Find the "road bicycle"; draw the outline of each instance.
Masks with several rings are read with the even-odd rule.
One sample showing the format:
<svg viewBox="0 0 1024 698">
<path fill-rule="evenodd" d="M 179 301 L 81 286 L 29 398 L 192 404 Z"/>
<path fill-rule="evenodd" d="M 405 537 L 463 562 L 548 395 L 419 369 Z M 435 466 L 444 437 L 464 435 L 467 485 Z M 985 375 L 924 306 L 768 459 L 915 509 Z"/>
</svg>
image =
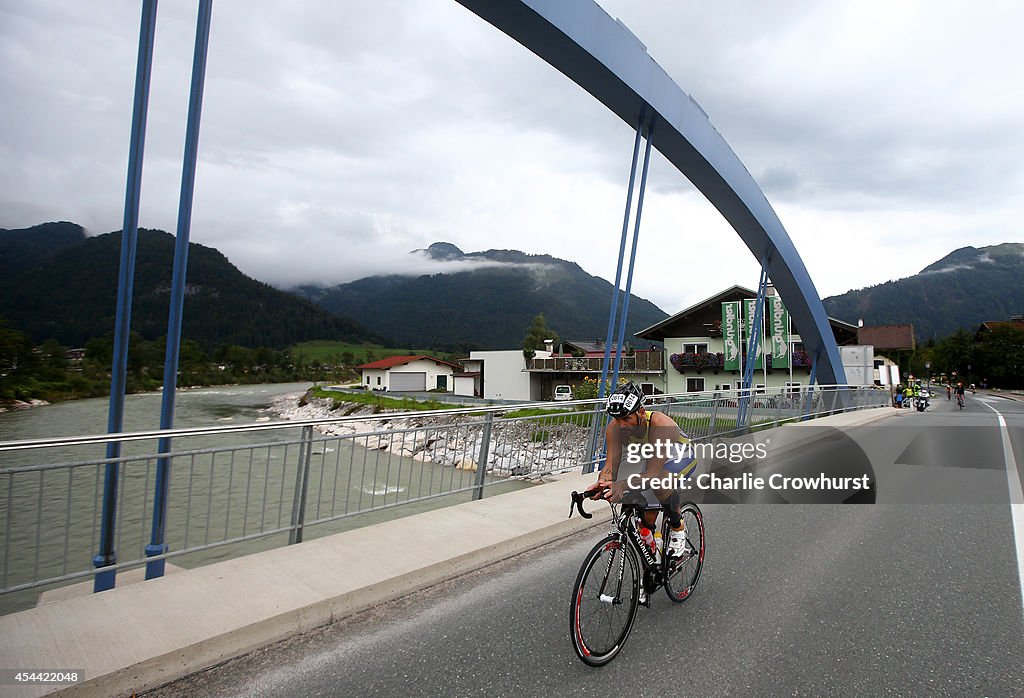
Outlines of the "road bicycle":
<svg viewBox="0 0 1024 698">
<path fill-rule="evenodd" d="M 645 542 L 641 535 L 642 515 L 648 504 L 642 493 L 632 491 L 625 494 L 620 505 L 610 503 L 615 529 L 595 545 L 585 558 L 576 580 L 570 605 L 570 634 L 575 652 L 582 661 L 591 666 L 601 666 L 611 661 L 623 647 L 638 613 L 642 584 L 646 593 L 646 607 L 657 589 L 663 587 L 672 602 L 681 603 L 690 597 L 699 579 L 705 555 L 705 532 L 702 512 L 694 502 L 683 502 L 680 512 L 687 534 L 687 550 L 677 558 Z M 585 518 L 593 518 L 583 508 L 583 499 L 601 497 L 607 488 L 579 492 L 573 491 L 570 518 L 574 508 Z M 663 504 L 661 541 L 669 541 L 669 521 Z"/>
<path fill-rule="evenodd" d="M 964 404 L 965 400 L 964 395 L 958 393 L 956 397 L 958 406 L 961 410 L 964 408 Z"/>
</svg>

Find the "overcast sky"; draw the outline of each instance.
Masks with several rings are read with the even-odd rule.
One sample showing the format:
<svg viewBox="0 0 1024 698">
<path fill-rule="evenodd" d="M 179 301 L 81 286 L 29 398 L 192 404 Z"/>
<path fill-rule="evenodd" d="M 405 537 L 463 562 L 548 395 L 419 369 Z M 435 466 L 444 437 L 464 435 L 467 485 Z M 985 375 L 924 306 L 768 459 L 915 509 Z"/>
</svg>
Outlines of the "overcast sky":
<svg viewBox="0 0 1024 698">
<path fill-rule="evenodd" d="M 247 275 L 280 286 L 306 282 L 335 284 L 378 273 L 429 271 L 409 251 L 445 240 L 468 252 L 504 247 L 576 261 L 591 274 L 614 279 L 634 132 L 570 80 L 452 0 L 218 0 L 214 3 L 191 240 L 220 250 Z M 956 248 L 1024 241 L 1024 47 L 1024 4 L 1015 0 L 777 1 L 599 0 L 603 9 L 626 24 L 680 87 L 696 99 L 763 189 L 797 246 L 822 297 L 912 274 Z M 0 0 L 0 228 L 21 228 L 52 220 L 76 221 L 94 235 L 121 229 L 141 3 L 129 0 Z M 734 283 L 755 288 L 759 266 L 734 232 L 682 175 L 655 153 L 642 220 L 634 290 L 671 314 Z M 197 3 L 165 0 L 159 4 L 140 220 L 143 226 L 175 231 Z"/>
</svg>

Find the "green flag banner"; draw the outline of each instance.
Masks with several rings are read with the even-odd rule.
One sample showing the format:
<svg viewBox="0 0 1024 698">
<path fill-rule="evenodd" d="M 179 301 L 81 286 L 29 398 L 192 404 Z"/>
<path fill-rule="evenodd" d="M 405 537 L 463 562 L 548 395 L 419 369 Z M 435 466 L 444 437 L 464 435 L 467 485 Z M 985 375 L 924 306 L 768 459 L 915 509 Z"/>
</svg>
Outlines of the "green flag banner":
<svg viewBox="0 0 1024 698">
<path fill-rule="evenodd" d="M 722 303 L 722 328 L 724 344 L 724 370 L 740 371 L 741 348 L 740 325 L 741 318 L 739 301 Z"/>
<path fill-rule="evenodd" d="M 744 347 L 748 347 L 749 339 L 753 332 L 753 323 L 756 305 L 756 299 L 744 299 L 745 329 Z M 758 328 L 758 344 L 754 368 L 757 369 L 762 369 L 763 365 L 764 343 L 764 318 L 762 317 L 761 327 Z M 748 362 L 751 357 L 747 356 Z"/>
<path fill-rule="evenodd" d="M 789 317 L 788 313 L 783 304 L 780 296 L 767 296 L 768 304 L 768 326 L 770 331 L 771 345 L 771 362 L 773 368 L 788 368 L 790 364 L 790 350 Z"/>
</svg>

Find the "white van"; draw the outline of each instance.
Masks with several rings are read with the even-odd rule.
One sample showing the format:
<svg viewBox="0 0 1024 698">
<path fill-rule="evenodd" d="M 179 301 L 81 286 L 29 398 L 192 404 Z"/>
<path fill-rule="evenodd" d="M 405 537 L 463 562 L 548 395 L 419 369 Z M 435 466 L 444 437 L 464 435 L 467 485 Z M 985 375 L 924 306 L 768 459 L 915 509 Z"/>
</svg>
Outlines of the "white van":
<svg viewBox="0 0 1024 698">
<path fill-rule="evenodd" d="M 572 388 L 570 385 L 559 385 L 555 387 L 553 397 L 554 401 L 570 401 L 573 399 Z"/>
</svg>

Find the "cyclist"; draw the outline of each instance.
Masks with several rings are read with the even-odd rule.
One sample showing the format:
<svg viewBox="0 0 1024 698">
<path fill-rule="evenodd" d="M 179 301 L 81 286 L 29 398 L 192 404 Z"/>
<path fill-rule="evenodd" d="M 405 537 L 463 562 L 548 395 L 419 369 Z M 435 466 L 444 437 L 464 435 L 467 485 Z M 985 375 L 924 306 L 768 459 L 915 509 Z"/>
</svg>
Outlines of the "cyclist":
<svg viewBox="0 0 1024 698">
<path fill-rule="evenodd" d="M 689 439 L 669 416 L 662 412 L 645 410 L 643 390 L 633 382 L 619 386 L 609 397 L 606 410 L 611 419 L 606 429 L 607 455 L 605 466 L 599 473 L 597 487 L 608 487 L 605 497 L 611 501 L 619 501 L 627 488 L 628 475 L 638 474 L 641 479 L 655 479 L 663 481 L 669 476 L 680 480 L 690 476 L 696 469 L 697 461 L 690 449 L 685 447 Z M 668 505 L 670 531 L 667 552 L 674 557 L 681 557 L 689 551 L 685 528 L 679 513 L 681 498 L 678 489 L 645 489 L 643 493 L 649 502 L 644 517 L 645 525 L 653 530 L 662 504 Z M 646 444 L 649 458 L 638 458 L 639 453 Z M 623 466 L 623 451 L 627 452 L 626 462 Z"/>
<path fill-rule="evenodd" d="M 957 396 L 958 405 L 965 401 L 965 390 L 962 382 L 958 382 L 957 386 L 954 390 L 955 395 Z"/>
</svg>

